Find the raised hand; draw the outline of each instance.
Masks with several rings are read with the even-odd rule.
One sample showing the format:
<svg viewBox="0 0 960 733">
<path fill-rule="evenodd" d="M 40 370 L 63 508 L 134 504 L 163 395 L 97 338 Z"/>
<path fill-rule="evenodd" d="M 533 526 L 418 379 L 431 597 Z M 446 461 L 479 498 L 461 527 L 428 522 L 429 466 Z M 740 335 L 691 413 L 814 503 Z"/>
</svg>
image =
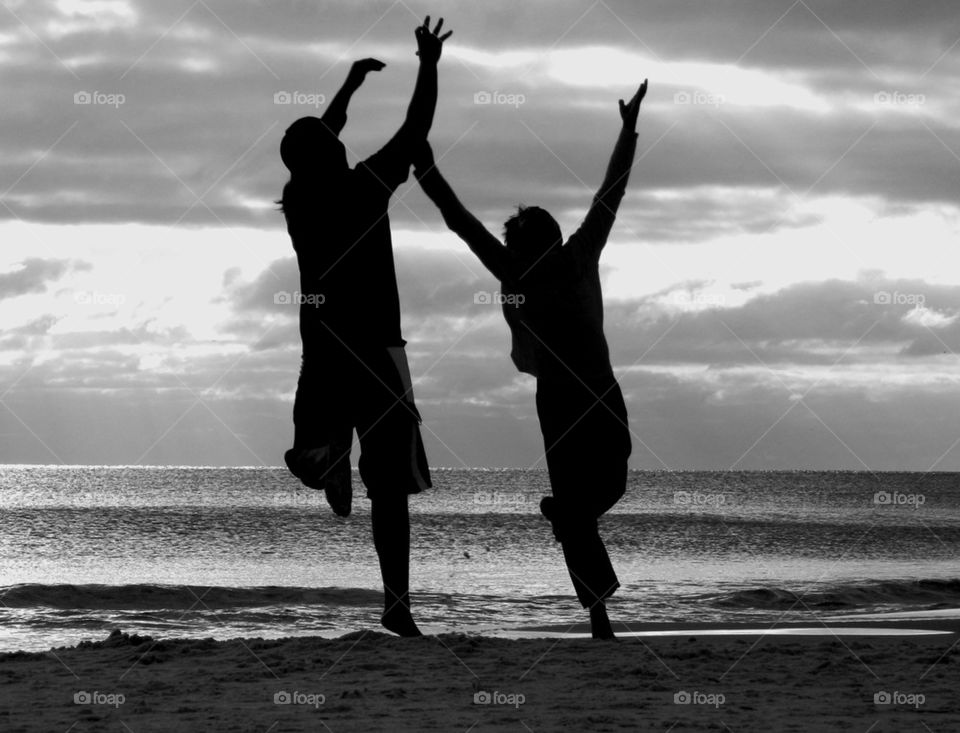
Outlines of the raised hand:
<svg viewBox="0 0 960 733">
<path fill-rule="evenodd" d="M 645 79 L 629 102 L 625 104 L 621 98 L 619 101 L 619 108 L 624 127 L 635 129 L 637 121 L 640 105 L 647 91 L 647 80 Z"/>
<path fill-rule="evenodd" d="M 443 25 L 443 18 L 439 19 L 435 28 L 431 31 L 429 25 L 431 18 L 427 15 L 423 25 L 416 28 L 415 33 L 418 49 L 417 54 L 421 59 L 421 61 L 436 63 L 439 59 L 441 55 L 443 42 L 452 35 L 452 31 L 449 31 L 440 37 L 439 33 Z"/>
<path fill-rule="evenodd" d="M 363 82 L 367 73 L 374 71 L 380 71 L 385 67 L 385 63 L 374 58 L 365 58 L 354 62 L 350 69 L 349 76 L 350 80 L 358 86 Z"/>
</svg>

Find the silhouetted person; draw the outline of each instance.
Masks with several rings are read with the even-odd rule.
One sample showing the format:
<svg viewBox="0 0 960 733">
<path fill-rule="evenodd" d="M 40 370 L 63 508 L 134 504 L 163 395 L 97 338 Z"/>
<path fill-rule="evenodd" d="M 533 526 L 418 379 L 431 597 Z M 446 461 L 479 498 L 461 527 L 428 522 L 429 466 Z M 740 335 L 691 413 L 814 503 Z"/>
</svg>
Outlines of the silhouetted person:
<svg viewBox="0 0 960 733">
<path fill-rule="evenodd" d="M 592 634 L 598 638 L 614 638 L 604 602 L 620 585 L 598 530 L 598 519 L 624 495 L 631 442 L 623 396 L 612 370 L 603 329 L 603 306 L 598 263 L 624 192 L 635 153 L 637 116 L 648 85 L 645 80 L 629 103 L 619 102 L 623 125 L 602 184 L 580 228 L 564 244 L 558 224 L 549 213 L 538 207 L 522 207 L 505 224 L 505 247 L 461 203 L 435 166 L 429 144 L 421 145 L 414 160 L 415 173 L 424 191 L 438 206 L 448 227 L 463 239 L 501 284 L 503 311 L 512 334 L 512 359 L 519 370 L 537 377 L 536 401 L 553 495 L 544 498 L 540 505 L 561 545 L 578 600 L 590 611 Z"/>
<path fill-rule="evenodd" d="M 280 201 L 300 267 L 300 332 L 303 350 L 294 408 L 295 444 L 284 456 L 289 469 L 308 487 L 324 490 L 331 507 L 340 517 L 350 514 L 352 493 L 349 459 L 354 428 L 361 447 L 359 471 L 371 503 L 373 535 L 385 590 L 383 626 L 403 636 L 421 635 L 410 613 L 408 496 L 431 486 L 400 328 L 399 302 L 387 207 L 394 190 L 407 179 L 414 149 L 425 141 L 435 111 L 437 92 L 437 64 L 447 35 L 439 36 L 442 18 L 431 33 L 428 18 L 415 32 L 420 62 L 416 84 L 404 123 L 394 137 L 379 151 L 350 170 L 339 134 L 346 121 L 346 105 L 369 71 L 380 71 L 385 64 L 374 59 L 358 60 L 322 118 L 301 117 L 287 129 L 281 144 L 281 158 L 291 174 Z"/>
</svg>

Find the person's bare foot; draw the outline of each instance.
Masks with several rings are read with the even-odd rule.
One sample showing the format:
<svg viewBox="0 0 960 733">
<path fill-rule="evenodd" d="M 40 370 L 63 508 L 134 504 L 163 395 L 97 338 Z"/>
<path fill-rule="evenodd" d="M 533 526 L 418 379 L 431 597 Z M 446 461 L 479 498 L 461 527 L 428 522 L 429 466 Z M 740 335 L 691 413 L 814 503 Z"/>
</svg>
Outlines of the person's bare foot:
<svg viewBox="0 0 960 733">
<path fill-rule="evenodd" d="M 591 628 L 592 638 L 597 639 L 612 640 L 616 640 L 605 606 L 602 602 L 599 602 L 590 608 Z"/>
<path fill-rule="evenodd" d="M 409 609 L 398 603 L 392 608 L 384 612 L 381 618 L 382 625 L 388 630 L 402 637 L 416 637 L 423 636 L 413 619 Z"/>
</svg>

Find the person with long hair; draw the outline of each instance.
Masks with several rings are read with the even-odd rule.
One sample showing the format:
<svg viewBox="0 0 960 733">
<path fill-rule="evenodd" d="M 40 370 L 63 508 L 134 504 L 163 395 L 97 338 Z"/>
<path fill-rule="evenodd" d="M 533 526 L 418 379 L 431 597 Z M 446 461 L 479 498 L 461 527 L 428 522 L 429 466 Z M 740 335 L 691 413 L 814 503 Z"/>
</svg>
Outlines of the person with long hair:
<svg viewBox="0 0 960 733">
<path fill-rule="evenodd" d="M 648 88 L 645 80 L 628 104 L 620 100 L 621 129 L 603 181 L 580 227 L 564 242 L 558 222 L 542 207 L 522 207 L 505 223 L 504 244 L 462 205 L 435 165 L 430 145 L 423 141 L 414 160 L 414 171 L 422 188 L 438 207 L 448 227 L 459 236 L 500 282 L 503 311 L 512 335 L 511 357 L 519 370 L 537 378 L 536 405 L 544 442 L 552 495 L 543 498 L 540 507 L 560 544 L 576 594 L 583 607 L 588 609 L 594 638 L 614 638 L 605 603 L 620 585 L 599 531 L 598 520 L 624 495 L 631 442 L 624 399 L 612 368 L 603 328 L 603 304 L 598 264 L 623 196 L 635 154 L 639 108 Z"/>
</svg>

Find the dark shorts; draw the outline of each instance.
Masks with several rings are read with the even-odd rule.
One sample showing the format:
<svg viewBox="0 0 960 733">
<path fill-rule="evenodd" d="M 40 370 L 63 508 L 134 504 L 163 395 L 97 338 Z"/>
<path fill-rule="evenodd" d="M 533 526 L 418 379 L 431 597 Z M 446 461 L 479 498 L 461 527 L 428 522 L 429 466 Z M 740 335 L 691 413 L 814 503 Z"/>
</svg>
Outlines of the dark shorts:
<svg viewBox="0 0 960 733">
<path fill-rule="evenodd" d="M 538 380 L 536 401 L 552 489 L 555 497 L 571 511 L 585 511 L 597 518 L 609 509 L 625 494 L 628 458 L 631 452 L 631 440 L 626 409 L 620 387 L 612 374 L 607 378 L 593 380 L 587 386 L 577 380 L 558 382 Z"/>
<path fill-rule="evenodd" d="M 326 471 L 330 473 L 324 480 L 349 481 L 349 450 L 353 443 L 354 429 L 360 446 L 359 470 L 369 498 L 390 494 L 413 494 L 431 486 L 428 466 L 419 427 L 420 417 L 414 402 L 406 360 L 401 346 L 354 353 L 335 359 L 305 359 L 300 374 L 294 408 L 294 452 L 308 452 L 324 446 L 334 446 Z"/>
</svg>

